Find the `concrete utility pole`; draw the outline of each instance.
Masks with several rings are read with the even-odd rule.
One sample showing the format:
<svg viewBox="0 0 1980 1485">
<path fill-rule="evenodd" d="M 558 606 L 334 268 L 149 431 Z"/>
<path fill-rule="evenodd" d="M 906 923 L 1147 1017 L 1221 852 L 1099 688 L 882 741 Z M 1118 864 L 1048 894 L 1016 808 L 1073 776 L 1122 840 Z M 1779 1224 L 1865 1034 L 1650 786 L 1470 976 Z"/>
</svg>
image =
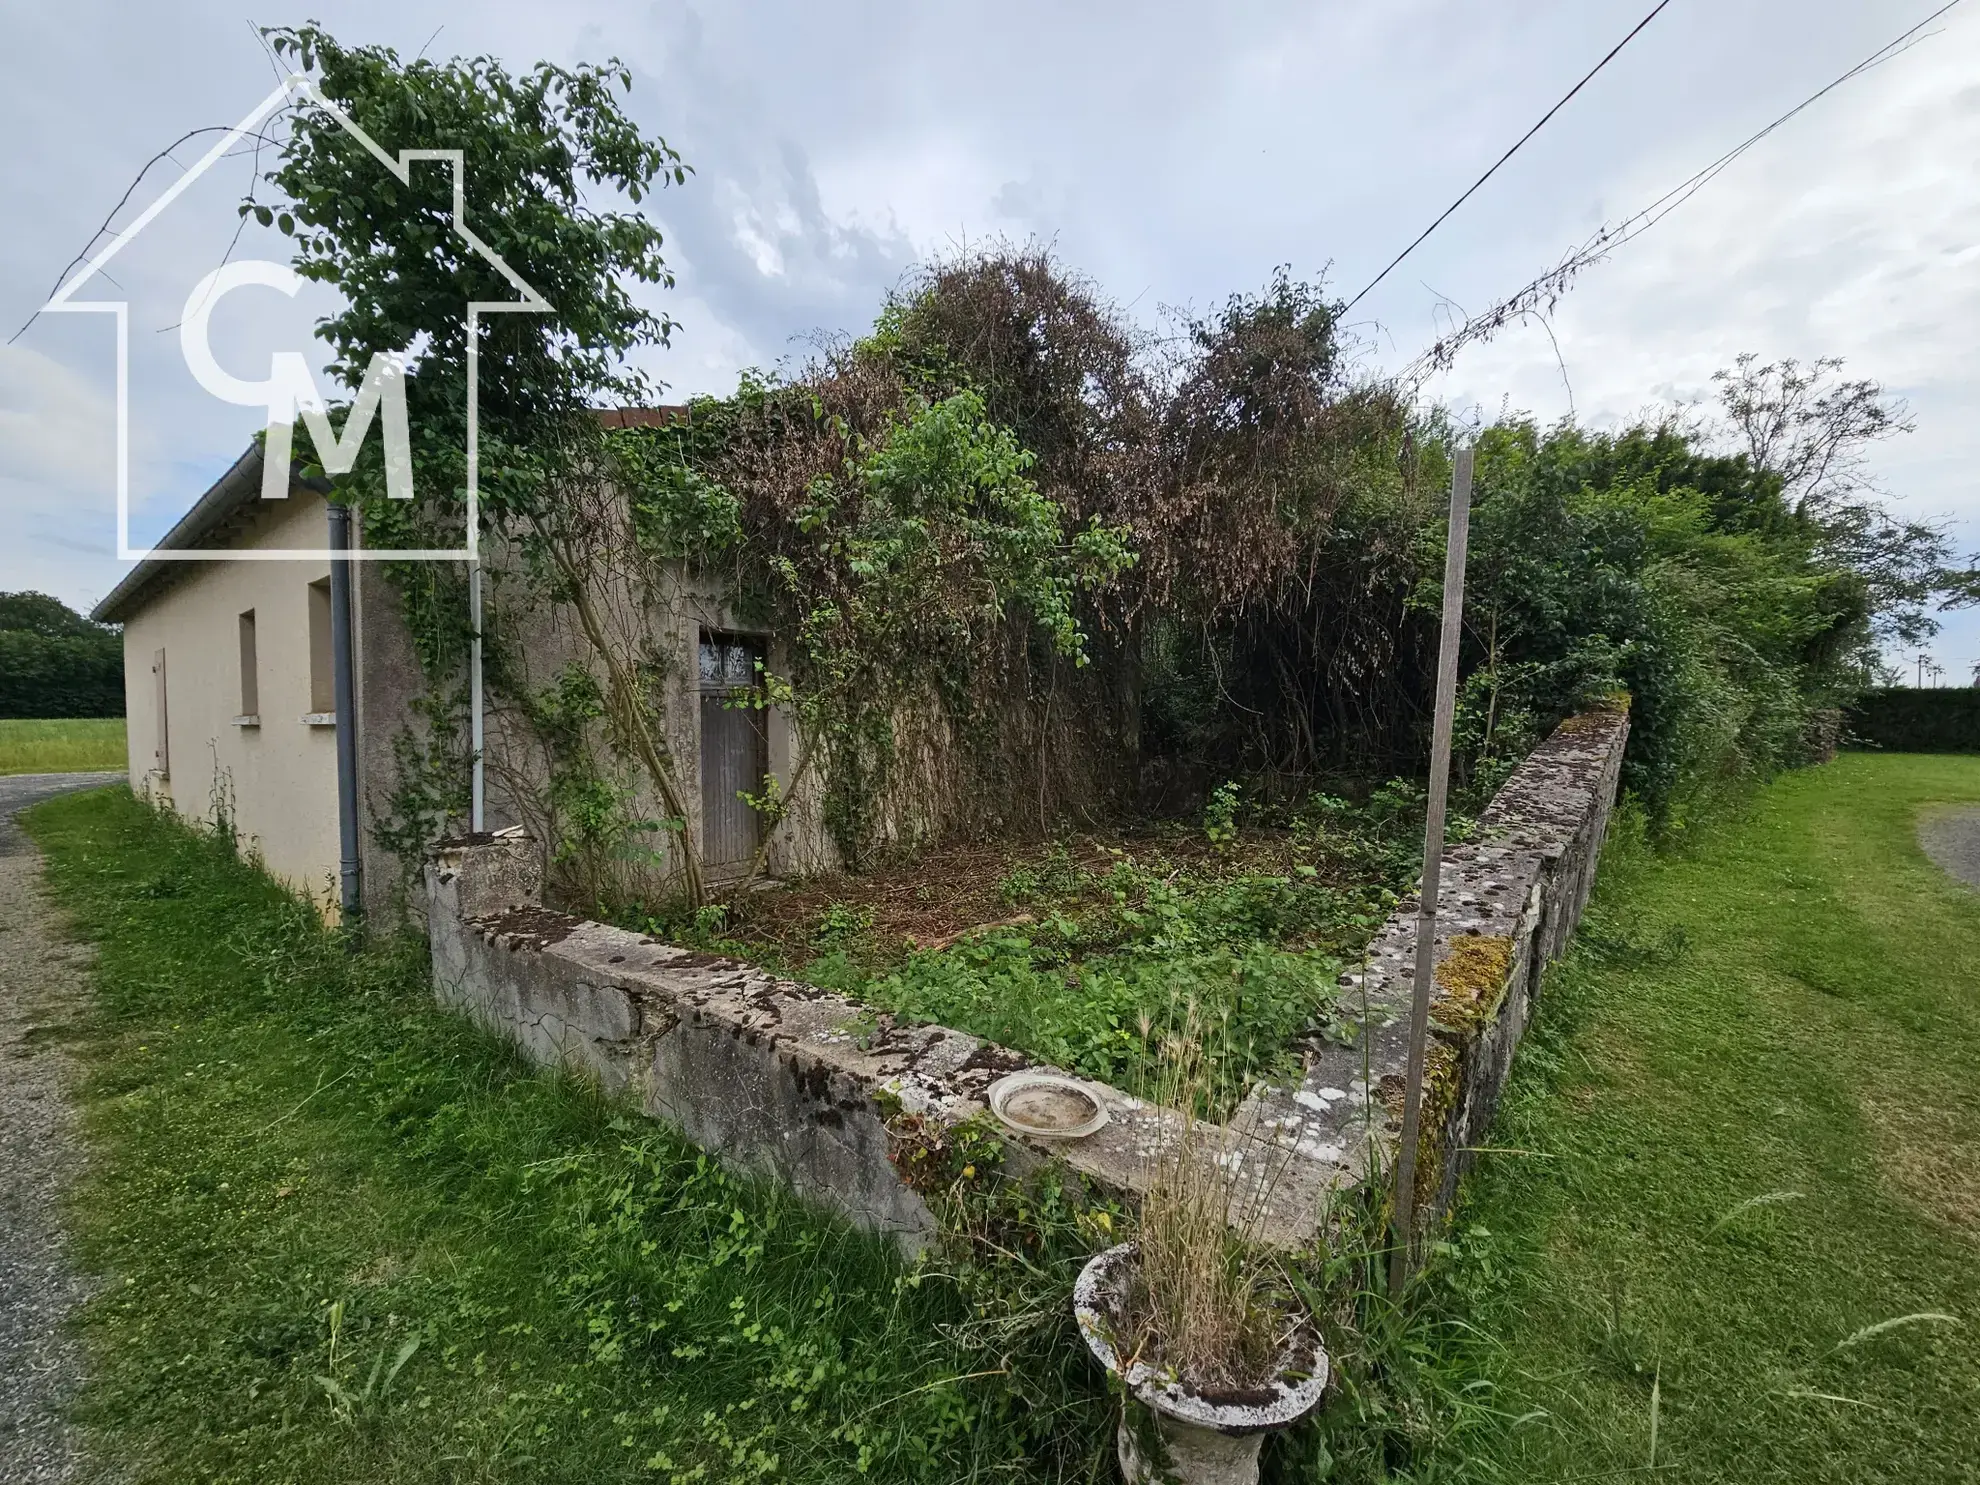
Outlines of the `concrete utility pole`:
<svg viewBox="0 0 1980 1485">
<path fill-rule="evenodd" d="M 1391 1254 L 1389 1281 L 1391 1293 L 1399 1293 L 1412 1261 L 1415 1237 L 1415 1188 L 1422 1088 L 1432 984 L 1463 597 L 1474 452 L 1467 447 L 1456 453 L 1450 504 L 1425 841 L 1416 938 L 1414 976 L 1403 1122 L 1396 1174 L 1394 1244 Z"/>
</svg>

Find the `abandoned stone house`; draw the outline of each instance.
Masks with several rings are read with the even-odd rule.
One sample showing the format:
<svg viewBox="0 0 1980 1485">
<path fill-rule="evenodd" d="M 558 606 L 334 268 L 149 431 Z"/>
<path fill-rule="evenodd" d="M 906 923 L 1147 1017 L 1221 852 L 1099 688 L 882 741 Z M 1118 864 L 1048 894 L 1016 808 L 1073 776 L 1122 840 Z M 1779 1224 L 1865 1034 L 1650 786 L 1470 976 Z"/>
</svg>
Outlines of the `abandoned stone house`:
<svg viewBox="0 0 1980 1485">
<path fill-rule="evenodd" d="M 329 508 L 322 492 L 298 481 L 280 503 L 260 499 L 261 455 L 252 445 L 157 544 L 161 550 L 236 553 L 232 559 L 192 561 L 155 556 L 139 562 L 94 610 L 95 618 L 124 625 L 130 787 L 190 818 L 210 823 L 220 811 L 273 873 L 335 916 L 340 862 L 336 741 L 340 727 L 355 732 L 363 900 L 368 912 L 389 911 L 407 882 L 407 866 L 381 843 L 378 828 L 392 818 L 409 740 L 427 732 L 419 700 L 428 693 L 399 592 L 378 561 L 352 562 L 352 659 L 355 717 L 337 716 L 332 691 L 330 563 L 258 558 L 256 551 L 325 547 Z M 736 704 L 759 681 L 758 665 L 784 663 L 777 637 L 740 624 L 714 588 L 678 571 L 635 617 L 666 662 L 665 740 L 679 770 L 688 822 L 711 880 L 746 869 L 762 845 L 762 816 L 740 796 L 762 792 L 766 776 L 789 777 L 795 744 L 791 721 L 780 708 Z M 524 827 L 536 840 L 551 841 L 549 760 L 513 708 L 491 692 L 486 715 L 487 828 Z M 517 691 L 547 685 L 583 651 L 567 615 L 552 605 L 506 607 L 504 662 Z M 783 874 L 829 864 L 831 853 L 811 791 L 801 791 L 767 843 L 767 869 Z M 631 815 L 657 817 L 661 806 L 631 783 Z M 491 587 L 500 588 L 502 557 L 489 557 Z"/>
<path fill-rule="evenodd" d="M 876 1041 L 857 1002 L 623 930 L 544 910 L 541 893 L 555 843 L 555 763 L 516 697 L 544 696 L 586 653 L 568 606 L 514 582 L 499 603 L 504 695 L 485 708 L 486 833 L 447 842 L 416 883 L 386 841 L 437 684 L 421 668 L 403 594 L 378 560 L 351 563 L 351 716 L 335 707 L 330 562 L 264 555 L 325 546 L 332 513 L 321 491 L 298 482 L 281 501 L 262 500 L 260 452 L 251 446 L 159 544 L 165 552 L 212 551 L 216 561 L 143 560 L 94 611 L 124 625 L 131 786 L 192 819 L 225 818 L 273 872 L 335 914 L 344 862 L 339 799 L 356 799 L 362 905 L 385 915 L 404 903 L 427 918 L 438 994 L 547 1061 L 578 1066 L 735 1163 L 775 1173 L 801 1191 L 913 1246 L 933 1218 L 891 1162 L 890 1109 L 943 1126 L 981 1111 L 991 1070 L 1026 1068 L 1029 1058 L 946 1028 L 894 1024 Z M 1620 708 L 1569 719 L 1512 775 L 1482 819 L 1482 839 L 1449 852 L 1433 957 L 1466 956 L 1456 979 L 1439 974 L 1433 1010 L 1438 1087 L 1418 1176 L 1426 1206 L 1444 1208 L 1495 1104 L 1544 965 L 1564 949 L 1591 885 L 1630 727 Z M 665 688 L 658 705 L 688 824 L 712 878 L 741 870 L 764 848 L 771 872 L 796 875 L 834 862 L 815 777 L 764 842 L 763 816 L 742 797 L 790 774 L 802 740 L 778 706 L 741 704 L 761 673 L 787 664 L 779 636 L 741 623 L 715 584 L 677 565 L 613 598 Z M 1353 1043 L 1321 1048 L 1295 1087 L 1257 1086 L 1231 1118 L 1234 1133 L 1291 1158 L 1274 1240 L 1301 1241 L 1325 1191 L 1386 1169 L 1396 1135 L 1392 1096 L 1401 1086 L 1417 923 L 1406 901 L 1372 942 L 1363 969 L 1344 978 L 1363 1002 Z M 1086 1085 L 1110 1132 L 1036 1148 L 1102 1185 L 1132 1190 L 1148 1169 L 1133 1158 L 1175 1115 L 1112 1088 Z M 483 558 L 498 591 L 517 566 L 498 546 Z M 355 788 L 340 794 L 338 739 L 353 744 Z M 943 767 L 939 724 L 919 744 Z"/>
</svg>

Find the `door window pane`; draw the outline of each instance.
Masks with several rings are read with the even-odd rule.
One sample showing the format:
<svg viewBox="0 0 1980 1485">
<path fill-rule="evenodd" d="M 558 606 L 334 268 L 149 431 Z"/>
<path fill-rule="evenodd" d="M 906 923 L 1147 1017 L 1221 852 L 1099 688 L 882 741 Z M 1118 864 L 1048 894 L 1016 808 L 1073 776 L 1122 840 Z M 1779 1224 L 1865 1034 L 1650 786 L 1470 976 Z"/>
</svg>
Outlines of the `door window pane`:
<svg viewBox="0 0 1980 1485">
<path fill-rule="evenodd" d="M 729 689 L 759 684 L 758 663 L 763 653 L 761 645 L 746 639 L 704 634 L 698 646 L 698 679 L 704 689 Z"/>
</svg>

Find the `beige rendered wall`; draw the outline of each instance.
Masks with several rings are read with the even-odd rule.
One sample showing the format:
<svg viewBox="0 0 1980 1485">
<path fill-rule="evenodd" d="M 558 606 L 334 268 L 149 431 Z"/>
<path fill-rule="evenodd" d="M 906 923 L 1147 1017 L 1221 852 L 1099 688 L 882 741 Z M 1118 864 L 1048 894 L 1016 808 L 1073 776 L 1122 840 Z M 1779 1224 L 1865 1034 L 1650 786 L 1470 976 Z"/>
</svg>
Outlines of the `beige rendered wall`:
<svg viewBox="0 0 1980 1485">
<path fill-rule="evenodd" d="M 190 819 L 211 821 L 216 789 L 231 793 L 236 828 L 244 848 L 258 849 L 272 873 L 334 910 L 339 855 L 334 725 L 312 724 L 311 583 L 328 578 L 328 562 L 230 560 L 181 563 L 126 617 L 124 635 L 131 788 L 170 804 Z M 283 502 L 254 503 L 251 526 L 230 543 L 231 547 L 327 547 L 327 519 L 323 499 L 300 491 Z M 242 701 L 240 614 L 254 611 L 259 726 L 237 723 Z M 166 656 L 165 708 L 169 774 L 161 777 L 153 765 L 158 729 L 153 659 L 161 648 Z"/>
</svg>

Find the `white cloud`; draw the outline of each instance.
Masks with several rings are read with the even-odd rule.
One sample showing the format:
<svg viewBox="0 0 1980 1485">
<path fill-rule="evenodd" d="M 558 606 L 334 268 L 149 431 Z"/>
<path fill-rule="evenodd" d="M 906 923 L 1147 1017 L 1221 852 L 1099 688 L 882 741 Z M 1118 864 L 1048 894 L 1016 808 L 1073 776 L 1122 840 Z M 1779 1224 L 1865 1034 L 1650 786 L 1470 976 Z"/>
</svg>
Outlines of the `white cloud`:
<svg viewBox="0 0 1980 1485">
<path fill-rule="evenodd" d="M 1240 0 L 1211 12 L 1169 1 L 1077 7 L 1011 0 L 988 26 L 976 12 L 882 0 L 833 7 L 598 0 L 551 8 L 497 0 L 467 13 L 440 0 L 325 0 L 318 12 L 338 37 L 436 54 L 494 53 L 514 66 L 622 55 L 635 66 L 634 115 L 683 151 L 698 173 L 650 201 L 681 286 L 649 298 L 683 322 L 675 347 L 645 359 L 680 394 L 724 389 L 738 368 L 798 354 L 811 331 L 857 331 L 914 257 L 1002 233 L 1039 236 L 1145 319 L 1161 304 L 1208 304 L 1259 285 L 1278 262 L 1307 275 L 1336 260 L 1335 288 L 1356 289 L 1641 16 L 1641 0 L 1554 0 L 1510 9 L 1438 0 L 1355 7 Z M 1972 389 L 1980 378 L 1980 194 L 1970 168 L 1980 142 L 1980 19 L 1955 11 L 1936 37 L 1798 118 L 1648 237 L 1585 276 L 1554 324 L 1582 415 L 1613 421 L 1655 400 L 1709 395 L 1711 371 L 1747 348 L 1769 357 L 1838 354 L 1913 400 L 1921 432 L 1882 451 L 1879 467 L 1915 510 L 1974 509 Z M 1672 7 L 1356 313 L 1380 318 L 1391 365 L 1433 337 L 1430 284 L 1477 310 L 1544 267 L 1602 220 L 1637 208 L 1886 39 L 1902 21 L 1863 0 Z M 146 157 L 185 128 L 235 118 L 270 85 L 258 44 L 216 0 L 145 12 L 104 0 L 71 0 L 59 25 L 18 6 L 0 15 L 0 120 L 42 140 L 9 179 L 0 252 L 0 309 L 51 278 Z M 1567 403 L 1547 336 L 1531 329 L 1470 353 L 1445 385 L 1454 397 L 1557 415 Z M 205 468 L 225 467 L 245 434 L 213 413 L 187 408 L 172 415 L 135 473 L 163 508 L 190 504 Z M 218 188 L 173 255 L 207 268 L 236 221 Z M 100 357 L 61 337 L 36 346 L 103 396 Z M 93 532 L 85 512 L 53 543 Z"/>
<path fill-rule="evenodd" d="M 1980 197 L 1973 187 L 1972 162 L 1980 153 L 1980 25 L 1968 21 L 1875 71 L 1763 142 L 1656 228 L 1584 274 L 1551 321 L 1579 416 L 1599 423 L 1630 418 L 1651 401 L 1709 400 L 1711 373 L 1748 349 L 1767 359 L 1842 356 L 1852 374 L 1874 377 L 1912 404 L 1919 431 L 1877 448 L 1871 466 L 1909 517 L 1952 518 L 1956 537 L 1970 551 L 1980 547 L 1980 426 L 1967 414 L 1980 373 Z M 1568 411 L 1561 366 L 1545 330 L 1530 324 L 1467 352 L 1438 389 L 1456 402 L 1496 408 L 1502 396 L 1546 420 Z M 1646 204 L 1705 162 L 1673 151 L 1632 168 L 1623 201 Z M 1950 670 L 1965 674 L 1980 657 L 1980 616 L 1952 614 L 1936 649 Z M 1580 230 L 1563 222 L 1562 247 Z"/>
<path fill-rule="evenodd" d="M 17 344 L 0 346 L 0 477 L 26 493 L 19 498 L 52 509 L 79 496 L 96 496 L 109 489 L 114 478 L 114 405 L 99 388 L 70 368 L 31 347 Z"/>
</svg>

